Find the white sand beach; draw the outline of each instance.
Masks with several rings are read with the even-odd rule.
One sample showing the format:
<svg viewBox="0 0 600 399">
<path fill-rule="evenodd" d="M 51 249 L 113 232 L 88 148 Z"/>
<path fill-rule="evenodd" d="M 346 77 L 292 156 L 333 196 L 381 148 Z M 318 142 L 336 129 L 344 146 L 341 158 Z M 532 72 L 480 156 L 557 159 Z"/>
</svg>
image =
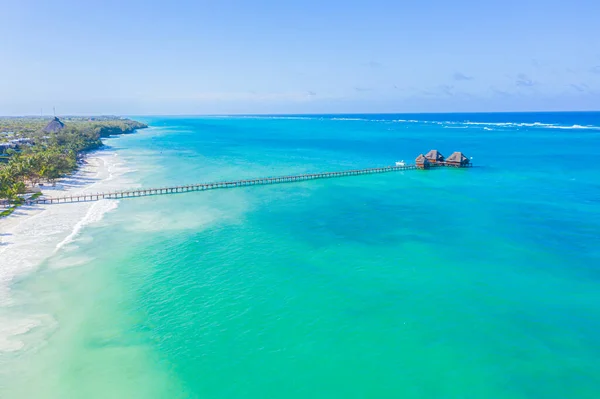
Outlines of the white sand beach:
<svg viewBox="0 0 600 399">
<path fill-rule="evenodd" d="M 46 205 L 24 206 L 19 208 L 10 216 L 0 219 L 0 307 L 4 309 L 0 313 L 0 352 L 20 350 L 22 343 L 14 336 L 25 333 L 40 324 L 48 324 L 48 320 L 30 316 L 25 317 L 9 310 L 14 305 L 10 292 L 11 282 L 16 278 L 36 270 L 40 264 L 66 244 L 72 241 L 85 226 L 100 221 L 105 213 L 115 209 L 118 204 L 118 200 L 100 200 L 102 201 Z M 45 186 L 42 191 L 44 195 L 54 197 L 81 193 L 114 190 L 135 186 L 132 182 L 127 181 L 124 175 L 130 171 L 114 151 L 99 151 L 86 158 L 86 163 L 72 176 L 62 179 L 54 186 Z"/>
</svg>

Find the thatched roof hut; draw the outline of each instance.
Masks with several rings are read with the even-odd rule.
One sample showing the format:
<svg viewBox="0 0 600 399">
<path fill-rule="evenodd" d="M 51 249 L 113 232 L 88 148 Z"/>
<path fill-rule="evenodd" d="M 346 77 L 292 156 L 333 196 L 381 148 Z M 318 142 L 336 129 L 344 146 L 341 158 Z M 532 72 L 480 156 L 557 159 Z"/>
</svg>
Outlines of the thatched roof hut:
<svg viewBox="0 0 600 399">
<path fill-rule="evenodd" d="M 42 130 L 46 133 L 55 133 L 63 129 L 65 125 L 62 121 L 61 121 L 56 117 L 54 117 L 54 119 L 48 123 L 44 129 Z"/>
<path fill-rule="evenodd" d="M 418 169 L 428 169 L 430 165 L 430 161 L 422 154 L 421 154 L 416 158 L 415 163 Z"/>
<path fill-rule="evenodd" d="M 429 161 L 433 163 L 440 162 L 444 162 L 444 156 L 437 150 L 430 150 L 425 156 Z"/>
<path fill-rule="evenodd" d="M 469 160 L 462 152 L 454 152 L 453 154 L 446 159 L 446 164 L 452 166 L 465 166 L 469 165 L 470 161 Z"/>
</svg>

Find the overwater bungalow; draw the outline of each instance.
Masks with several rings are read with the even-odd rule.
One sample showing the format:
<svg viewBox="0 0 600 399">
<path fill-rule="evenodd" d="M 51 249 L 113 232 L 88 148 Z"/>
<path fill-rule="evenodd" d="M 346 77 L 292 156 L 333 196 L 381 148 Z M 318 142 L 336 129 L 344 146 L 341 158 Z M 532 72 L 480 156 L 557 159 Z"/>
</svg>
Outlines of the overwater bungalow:
<svg viewBox="0 0 600 399">
<path fill-rule="evenodd" d="M 470 164 L 470 160 L 461 152 L 454 152 L 452 155 L 447 158 L 445 162 L 446 166 L 459 167 L 468 167 Z"/>
<path fill-rule="evenodd" d="M 426 158 L 426 156 L 422 154 L 421 154 L 416 158 L 415 163 L 417 168 L 420 169 L 429 169 L 430 165 L 430 161 Z"/>
<path fill-rule="evenodd" d="M 440 163 L 444 162 L 444 156 L 437 150 L 430 150 L 425 156 L 429 161 L 431 163 Z"/>
</svg>

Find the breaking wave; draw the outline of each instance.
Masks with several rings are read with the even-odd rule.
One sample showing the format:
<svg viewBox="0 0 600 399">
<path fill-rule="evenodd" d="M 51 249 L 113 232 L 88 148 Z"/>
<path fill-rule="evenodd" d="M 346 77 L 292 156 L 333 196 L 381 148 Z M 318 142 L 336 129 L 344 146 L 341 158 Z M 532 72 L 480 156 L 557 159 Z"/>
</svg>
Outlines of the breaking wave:
<svg viewBox="0 0 600 399">
<path fill-rule="evenodd" d="M 90 224 L 100 222 L 106 213 L 117 208 L 118 206 L 118 200 L 103 200 L 93 203 L 87 212 L 83 219 L 82 219 L 75 224 L 71 233 L 55 246 L 55 252 L 59 250 L 66 245 L 74 241 L 74 240 L 84 227 Z"/>
<path fill-rule="evenodd" d="M 214 116 L 221 118 L 267 119 L 286 120 L 320 120 L 343 121 L 352 121 L 405 124 L 440 125 L 449 128 L 486 127 L 495 128 L 539 128 L 571 130 L 595 130 L 600 131 L 600 126 L 592 125 L 566 125 L 538 122 L 491 122 L 465 121 L 439 121 L 423 119 L 395 119 L 391 118 L 387 119 L 376 118 L 372 118 L 357 116 L 311 115 L 302 116 L 302 115 L 293 116 L 277 115 L 250 115 L 246 116 Z"/>
</svg>

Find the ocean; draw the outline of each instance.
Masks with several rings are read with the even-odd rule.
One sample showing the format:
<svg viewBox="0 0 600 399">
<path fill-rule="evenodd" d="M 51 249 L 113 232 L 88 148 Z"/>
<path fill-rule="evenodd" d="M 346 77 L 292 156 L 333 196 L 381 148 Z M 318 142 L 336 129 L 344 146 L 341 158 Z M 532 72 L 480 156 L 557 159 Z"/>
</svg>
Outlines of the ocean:
<svg viewBox="0 0 600 399">
<path fill-rule="evenodd" d="M 458 150 L 472 158 L 475 168 L 411 171 L 100 202 L 76 212 L 78 204 L 46 206 L 56 217 L 38 216 L 26 231 L 50 229 L 58 218 L 70 221 L 48 251 L 24 271 L 5 278 L 8 299 L 0 309 L 0 392 L 1 398 L 394 398 L 579 399 L 600 397 L 600 161 L 600 113 L 506 113 L 498 114 L 333 115 L 204 117 L 132 117 L 152 126 L 133 134 L 108 139 L 99 159 L 119 172 L 103 174 L 103 183 L 118 187 L 150 187 L 391 165 L 400 160 L 410 163 L 420 154 L 435 148 L 447 156 Z M 10 248 L 0 255 L 8 259 Z"/>
</svg>

